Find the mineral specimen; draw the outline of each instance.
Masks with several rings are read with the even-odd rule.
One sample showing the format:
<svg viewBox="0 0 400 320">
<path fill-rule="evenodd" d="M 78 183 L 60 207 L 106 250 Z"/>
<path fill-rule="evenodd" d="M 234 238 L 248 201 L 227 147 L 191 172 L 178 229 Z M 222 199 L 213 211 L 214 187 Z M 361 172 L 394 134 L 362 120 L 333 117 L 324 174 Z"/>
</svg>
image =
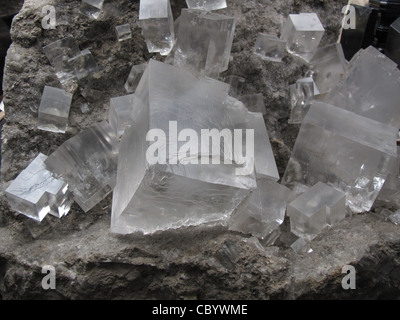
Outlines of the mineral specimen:
<svg viewBox="0 0 400 320">
<path fill-rule="evenodd" d="M 225 223 L 233 211 L 256 187 L 254 168 L 254 157 L 249 157 L 248 162 L 232 156 L 232 133 L 233 129 L 250 129 L 251 125 L 246 117 L 247 111 L 243 104 L 228 95 L 229 85 L 210 78 L 200 78 L 185 70 L 151 59 L 135 93 L 137 100 L 133 107 L 133 124 L 126 130 L 121 142 L 118 165 L 117 184 L 114 190 L 111 227 L 112 232 L 125 234 L 135 232 L 151 233 L 161 230 L 203 224 Z M 235 155 L 237 147 L 244 151 L 242 139 L 235 143 Z M 246 130 L 246 153 L 250 151 L 247 137 L 252 134 Z M 224 136 L 224 148 L 221 156 L 221 140 Z M 266 170 L 260 163 L 260 175 Z M 201 148 L 198 144 L 201 136 Z"/>
<path fill-rule="evenodd" d="M 398 64 L 400 64 L 400 17 L 393 22 L 394 23 L 390 26 L 390 30 L 389 33 L 387 37 L 387 41 L 385 49 L 385 54 L 391 59 Z"/>
<path fill-rule="evenodd" d="M 45 164 L 47 169 L 60 178 L 66 181 L 70 186 L 74 195 L 74 199 L 85 212 L 89 210 L 108 195 L 112 190 L 115 185 L 118 153 L 118 140 L 109 124 L 105 120 L 81 132 L 77 135 L 68 140 L 46 159 Z"/>
<path fill-rule="evenodd" d="M 281 62 L 284 55 L 286 51 L 286 41 L 282 40 L 275 36 L 262 33 L 259 33 L 254 47 L 254 53 L 261 57 L 262 59 L 275 62 Z"/>
<path fill-rule="evenodd" d="M 229 229 L 231 230 L 253 235 L 254 237 L 263 238 L 267 237 L 283 223 L 285 216 L 286 208 L 290 191 L 289 189 L 272 180 L 262 178 L 257 180 L 257 189 L 252 192 L 238 207 L 232 215 L 228 223 Z"/>
<path fill-rule="evenodd" d="M 109 122 L 114 132 L 117 137 L 121 137 L 124 133 L 125 129 L 132 123 L 132 105 L 134 104 L 135 94 L 131 94 L 123 96 L 120 97 L 112 98 L 110 102 Z"/>
<path fill-rule="evenodd" d="M 127 92 L 130 93 L 134 93 L 145 70 L 147 66 L 147 62 L 142 64 L 136 65 L 132 66 L 132 67 L 127 80 L 124 87 Z"/>
<path fill-rule="evenodd" d="M 262 94 L 246 94 L 248 95 L 243 95 L 238 98 L 246 107 L 249 111 L 262 113 L 264 116 L 266 113 L 266 108 L 263 96 Z"/>
<path fill-rule="evenodd" d="M 70 109 L 72 98 L 72 94 L 68 93 L 61 89 L 55 88 L 49 86 L 45 86 L 43 92 L 41 101 L 38 112 L 38 128 L 42 130 L 54 132 L 59 133 L 65 133 L 68 121 Z"/>
<path fill-rule="evenodd" d="M 127 24 L 119 25 L 115 27 L 118 41 L 122 41 L 127 40 L 132 38 L 132 34 L 130 25 L 128 22 Z"/>
<path fill-rule="evenodd" d="M 59 179 L 53 178 L 50 172 L 45 167 L 44 162 L 48 157 L 40 153 L 18 176 L 8 187 L 5 192 L 9 203 L 12 209 L 28 217 L 41 222 L 48 213 L 60 218 L 68 213 L 72 200 L 72 196 L 67 183 Z"/>
<path fill-rule="evenodd" d="M 284 28 L 283 27 L 281 38 L 286 42 L 286 46 L 289 52 L 301 57 L 307 61 L 311 60 L 317 49 L 321 40 L 325 30 L 316 13 L 301 13 L 299 14 L 290 14 L 287 19 Z"/>
<path fill-rule="evenodd" d="M 175 41 L 174 26 L 174 22 L 171 9 L 170 2 L 169 0 L 140 0 L 139 23 L 142 29 L 142 35 L 144 36 L 149 53 L 158 52 L 162 55 L 168 55 L 172 49 Z"/>
<path fill-rule="evenodd" d="M 197 74 L 218 78 L 219 74 L 227 70 L 228 68 L 236 23 L 236 19 L 225 15 L 197 10 L 183 9 L 181 14 L 176 46 L 174 50 L 174 65 L 177 67 L 185 68 Z"/>
<path fill-rule="evenodd" d="M 98 19 L 99 16 L 102 11 L 104 0 L 82 0 L 80 11 L 89 17 L 94 19 Z"/>
<path fill-rule="evenodd" d="M 291 231 L 302 239 L 312 240 L 325 226 L 334 224 L 341 221 L 345 218 L 345 194 L 323 183 L 319 182 L 289 204 L 287 208 L 287 212 L 290 219 Z"/>
<path fill-rule="evenodd" d="M 297 185 L 311 186 L 320 181 L 328 184 L 346 193 L 347 205 L 355 212 L 369 211 L 382 187 L 395 162 L 397 156 L 396 143 L 396 137 L 398 129 L 353 113 L 349 111 L 321 102 L 314 102 L 304 119 L 290 159 L 283 178 L 283 184 L 292 188 Z"/>
<path fill-rule="evenodd" d="M 209 11 L 222 9 L 227 7 L 226 0 L 186 0 L 187 5 L 189 9 L 196 9 Z"/>
</svg>

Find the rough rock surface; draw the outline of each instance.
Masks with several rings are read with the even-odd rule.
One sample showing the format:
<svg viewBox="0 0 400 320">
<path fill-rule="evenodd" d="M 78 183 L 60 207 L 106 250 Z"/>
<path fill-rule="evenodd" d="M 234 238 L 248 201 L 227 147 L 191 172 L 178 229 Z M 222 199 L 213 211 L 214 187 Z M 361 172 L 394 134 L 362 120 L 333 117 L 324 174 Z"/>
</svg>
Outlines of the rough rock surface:
<svg viewBox="0 0 400 320">
<path fill-rule="evenodd" d="M 86 214 L 75 204 L 69 215 L 60 220 L 49 216 L 40 225 L 12 212 L 4 196 L 4 190 L 11 181 L 40 152 L 48 155 L 68 138 L 96 122 L 108 118 L 109 98 L 125 94 L 123 86 L 132 65 L 146 61 L 151 57 L 162 60 L 161 56 L 148 53 L 137 23 L 139 1 L 123 0 L 106 0 L 103 13 L 97 21 L 90 20 L 79 13 L 80 0 L 26 0 L 23 8 L 13 21 L 12 32 L 13 43 L 7 55 L 4 86 L 7 120 L 3 134 L 3 154 L 0 211 L 0 299 L 43 298 L 76 299 L 84 298 L 157 299 L 220 299 L 383 298 L 400 298 L 400 229 L 375 212 L 347 217 L 341 224 L 325 231 L 312 242 L 313 253 L 298 256 L 288 246 L 286 241 L 288 225 L 286 221 L 276 246 L 258 247 L 247 237 L 220 227 L 209 228 L 201 227 L 164 232 L 148 236 L 137 235 L 123 236 L 109 233 L 111 197 Z M 308 66 L 297 58 L 287 54 L 282 63 L 264 62 L 251 53 L 258 31 L 278 35 L 288 13 L 317 12 L 326 29 L 323 45 L 336 41 L 341 21 L 341 9 L 347 1 L 307 0 L 227 0 L 228 8 L 220 11 L 238 19 L 230 66 L 225 75 L 237 75 L 247 79 L 244 94 L 263 92 L 268 112 L 265 118 L 280 173 L 283 174 L 299 128 L 288 124 L 288 85 L 307 74 Z M 101 70 L 91 77 L 80 81 L 71 90 L 74 94 L 67 134 L 53 134 L 36 129 L 37 110 L 44 85 L 61 87 L 42 49 L 43 46 L 68 35 L 75 36 L 81 49 L 90 48 Z M 55 5 L 57 13 L 57 29 L 44 31 L 41 26 L 43 15 L 41 9 L 46 4 Z M 357 290 L 342 290 L 342 267 L 349 264 L 354 265 L 357 271 Z M 45 291 L 41 285 L 43 265 L 54 265 L 57 273 L 57 289 Z M 133 26 L 133 38 L 118 44 L 114 26 L 128 22 Z M 90 112 L 84 115 L 79 107 L 82 102 L 80 92 L 85 86 L 95 90 L 90 102 Z M 185 5 L 184 0 L 177 0 L 172 2 L 175 19 Z"/>
</svg>

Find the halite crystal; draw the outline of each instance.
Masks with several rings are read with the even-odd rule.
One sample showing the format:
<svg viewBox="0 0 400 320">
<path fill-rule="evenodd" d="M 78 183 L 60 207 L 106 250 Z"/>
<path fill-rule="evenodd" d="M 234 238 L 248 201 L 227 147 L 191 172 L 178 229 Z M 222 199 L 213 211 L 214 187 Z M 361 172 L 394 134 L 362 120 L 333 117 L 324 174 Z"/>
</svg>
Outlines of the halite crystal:
<svg viewBox="0 0 400 320">
<path fill-rule="evenodd" d="M 132 106 L 134 103 L 135 95 L 133 94 L 112 98 L 110 102 L 109 122 L 114 132 L 117 137 L 121 137 L 124 133 L 125 129 L 132 123 Z"/>
<path fill-rule="evenodd" d="M 102 10 L 104 0 L 82 0 L 80 11 L 89 17 L 97 20 Z"/>
<path fill-rule="evenodd" d="M 174 23 L 170 4 L 169 0 L 140 0 L 139 23 L 142 29 L 142 35 L 144 36 L 149 53 L 158 52 L 162 55 L 168 55 L 173 48 L 175 40 L 174 27 Z"/>
<path fill-rule="evenodd" d="M 326 93 L 333 89 L 336 84 L 340 81 L 344 79 L 344 76 L 347 65 L 347 63 L 344 56 L 342 47 L 339 43 L 335 43 L 321 48 L 318 48 L 314 56 L 310 62 L 310 67 L 312 72 L 312 76 L 321 94 Z"/>
<path fill-rule="evenodd" d="M 343 81 L 337 84 L 337 86 L 328 93 L 324 99 L 325 102 L 345 109 L 368 118 L 400 128 L 400 114 L 398 106 L 400 99 L 400 72 L 397 68 L 397 64 L 371 46 L 366 49 L 360 50 L 353 58 L 349 64 Z"/>
<path fill-rule="evenodd" d="M 143 63 L 141 64 L 132 66 L 132 67 L 127 80 L 124 87 L 127 92 L 130 93 L 134 93 L 145 70 L 147 66 L 147 63 Z"/>
<path fill-rule="evenodd" d="M 232 215 L 228 223 L 229 229 L 231 230 L 253 235 L 255 237 L 264 238 L 271 234 L 275 230 L 283 223 L 285 216 L 286 208 L 290 191 L 289 189 L 272 180 L 262 178 L 257 180 L 257 189 L 252 192 L 238 207 Z"/>
<path fill-rule="evenodd" d="M 393 166 L 397 155 L 395 139 L 398 129 L 389 126 L 322 102 L 314 102 L 304 119 L 290 159 L 284 175 L 282 183 L 292 188 L 297 185 L 304 186 L 312 186 L 319 181 L 326 183 L 346 193 L 347 205 L 355 212 L 369 211 Z"/>
<path fill-rule="evenodd" d="M 254 53 L 261 57 L 262 59 L 275 62 L 281 62 L 284 55 L 286 51 L 286 41 L 279 38 L 275 36 L 262 33 L 259 33 L 254 47 Z"/>
<path fill-rule="evenodd" d="M 294 242 L 290 246 L 292 250 L 299 254 L 312 253 L 313 251 L 311 247 L 309 242 L 302 238 L 299 238 Z"/>
<path fill-rule="evenodd" d="M 288 51 L 301 57 L 307 61 L 310 61 L 317 49 L 321 40 L 325 30 L 316 13 L 301 13 L 299 14 L 290 14 L 287 19 L 281 35 L 282 40 L 286 41 L 286 46 Z"/>
<path fill-rule="evenodd" d="M 82 79 L 95 72 L 98 71 L 98 66 L 94 58 L 89 49 L 84 49 L 86 50 L 81 51 L 78 55 L 70 59 L 69 58 L 69 63 L 72 65 L 74 74 L 75 76 L 78 80 Z"/>
<path fill-rule="evenodd" d="M 42 130 L 54 132 L 59 133 L 65 133 L 68 121 L 70 109 L 72 98 L 72 94 L 68 93 L 61 89 L 45 86 L 43 92 L 41 101 L 38 112 L 38 128 Z"/>
<path fill-rule="evenodd" d="M 264 116 L 266 113 L 266 108 L 263 96 L 262 94 L 246 94 L 248 95 L 243 95 L 238 98 L 246 107 L 249 111 L 262 113 Z"/>
<path fill-rule="evenodd" d="M 54 178 L 51 174 L 45 167 L 44 162 L 48 157 L 40 153 L 18 176 L 9 186 L 5 192 L 9 203 L 12 209 L 28 217 L 41 222 L 48 213 L 57 217 L 61 217 L 69 212 L 72 201 L 72 196 L 67 183 L 59 179 Z"/>
<path fill-rule="evenodd" d="M 127 40 L 132 38 L 132 34 L 130 25 L 128 22 L 127 24 L 119 25 L 115 27 L 116 29 L 117 37 L 118 41 L 122 41 Z"/>
<path fill-rule="evenodd" d="M 232 75 L 231 75 L 224 78 L 224 82 L 228 83 L 230 86 L 229 95 L 236 98 L 240 96 L 241 95 L 245 85 L 246 79 L 243 78 L 238 76 Z"/>
<path fill-rule="evenodd" d="M 334 224 L 341 221 L 345 218 L 345 194 L 321 182 L 319 182 L 289 204 L 287 210 L 289 218 L 290 216 L 291 231 L 301 238 L 312 240 L 325 226 Z"/>
<path fill-rule="evenodd" d="M 81 132 L 64 143 L 52 154 L 48 158 L 45 162 L 47 169 L 57 176 L 68 182 L 74 195 L 74 199 L 85 212 L 89 210 L 107 196 L 112 190 L 115 185 L 118 153 L 118 140 L 111 127 L 105 120 Z"/>
<path fill-rule="evenodd" d="M 185 68 L 197 74 L 218 78 L 218 75 L 228 69 L 236 22 L 235 18 L 219 14 L 197 10 L 183 9 L 181 14 L 176 46 L 174 50 L 174 65 L 178 67 Z"/>
<path fill-rule="evenodd" d="M 316 87 L 315 83 L 312 78 L 302 78 L 304 79 L 299 79 L 296 83 L 289 86 L 290 97 L 291 107 L 291 112 L 290 117 L 288 122 L 291 124 L 300 124 L 304 118 L 309 109 L 310 105 L 314 100 L 315 96 L 319 94 L 318 88 Z"/>
<path fill-rule="evenodd" d="M 222 9 L 227 7 L 226 0 L 186 0 L 187 5 L 189 9 L 196 9 L 209 11 Z"/>
<path fill-rule="evenodd" d="M 219 130 L 238 128 L 249 129 L 253 118 L 247 119 L 247 112 L 243 104 L 228 95 L 229 85 L 209 78 L 199 78 L 187 71 L 157 61 L 151 60 L 140 82 L 135 94 L 137 100 L 133 108 L 133 124 L 126 130 L 121 142 L 118 166 L 117 184 L 114 190 L 111 228 L 112 232 L 125 234 L 135 232 L 152 233 L 157 231 L 191 225 L 225 223 L 233 211 L 256 186 L 253 161 L 243 167 L 235 162 L 200 164 L 199 159 L 221 160 L 216 151 L 200 148 L 195 138 L 203 137 L 202 129 L 215 129 Z M 150 149 L 156 142 L 161 143 L 157 153 L 159 157 L 165 150 L 164 156 L 168 156 L 168 161 L 164 162 L 162 156 L 157 163 L 148 159 Z M 166 136 L 145 141 L 154 128 Z M 224 148 L 223 157 L 229 156 L 229 149 Z M 218 150 L 222 147 L 220 139 L 217 144 Z M 260 163 L 260 173 L 266 171 Z M 238 169 L 250 169 L 245 170 L 238 174 Z"/>
</svg>

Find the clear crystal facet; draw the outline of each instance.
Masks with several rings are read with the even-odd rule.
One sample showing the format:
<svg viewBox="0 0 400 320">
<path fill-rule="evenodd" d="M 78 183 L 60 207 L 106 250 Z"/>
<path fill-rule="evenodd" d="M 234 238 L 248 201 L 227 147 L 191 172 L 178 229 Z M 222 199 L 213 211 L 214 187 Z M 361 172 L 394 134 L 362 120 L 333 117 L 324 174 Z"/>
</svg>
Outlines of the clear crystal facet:
<svg viewBox="0 0 400 320">
<path fill-rule="evenodd" d="M 286 51 L 286 41 L 283 40 L 275 36 L 261 33 L 259 33 L 254 47 L 254 53 L 261 57 L 261 58 L 265 60 L 277 62 L 281 62 L 284 55 Z"/>
<path fill-rule="evenodd" d="M 48 157 L 40 153 L 30 164 L 27 168 L 23 170 L 13 182 L 9 186 L 5 192 L 9 203 L 12 209 L 33 219 L 41 222 L 45 216 L 49 213 L 55 216 L 60 217 L 68 213 L 72 202 L 72 196 L 67 183 L 59 179 L 54 178 L 51 174 L 45 167 L 44 162 Z"/>
<path fill-rule="evenodd" d="M 147 66 L 147 62 L 142 64 L 136 65 L 132 66 L 132 67 L 127 80 L 124 87 L 127 92 L 130 93 L 134 93 L 145 70 Z"/>
<path fill-rule="evenodd" d="M 245 85 L 246 79 L 233 75 L 231 75 L 224 78 L 224 82 L 228 83 L 230 86 L 229 95 L 236 98 L 240 96 L 241 95 Z"/>
<path fill-rule="evenodd" d="M 102 10 L 104 0 L 82 0 L 80 11 L 89 17 L 94 19 L 98 19 Z"/>
<path fill-rule="evenodd" d="M 132 106 L 134 103 L 135 95 L 133 94 L 123 96 L 114 98 L 111 99 L 110 104 L 109 122 L 114 132 L 117 137 L 121 137 L 124 133 L 125 129 L 132 123 Z"/>
<path fill-rule="evenodd" d="M 186 0 L 187 5 L 189 9 L 196 9 L 209 11 L 222 9 L 227 7 L 226 0 Z"/>
<path fill-rule="evenodd" d="M 119 25 L 115 27 L 116 29 L 117 37 L 118 41 L 122 41 L 127 40 L 132 38 L 132 34 L 130 25 L 128 22 L 127 24 Z"/>
<path fill-rule="evenodd" d="M 315 95 L 315 89 L 317 90 L 313 79 L 309 78 L 299 79 L 295 84 L 289 86 L 290 97 L 291 107 L 291 111 L 290 118 L 288 122 L 292 124 L 300 124 L 304 118 L 310 107 L 310 104 L 314 101 Z"/>
</svg>

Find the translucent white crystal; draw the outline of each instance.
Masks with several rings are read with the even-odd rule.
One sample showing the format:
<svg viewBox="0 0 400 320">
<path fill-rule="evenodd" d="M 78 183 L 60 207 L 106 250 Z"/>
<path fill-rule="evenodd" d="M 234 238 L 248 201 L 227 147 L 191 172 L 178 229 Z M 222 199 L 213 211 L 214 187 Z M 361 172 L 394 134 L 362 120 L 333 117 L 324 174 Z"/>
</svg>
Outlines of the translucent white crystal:
<svg viewBox="0 0 400 320">
<path fill-rule="evenodd" d="M 109 122 L 114 132 L 117 137 L 121 137 L 124 133 L 125 129 L 132 123 L 132 106 L 134 103 L 133 99 L 135 99 L 134 93 L 129 95 L 122 96 L 120 97 L 112 98 L 110 102 Z"/>
<path fill-rule="evenodd" d="M 7 188 L 5 193 L 12 209 L 28 217 L 41 222 L 45 216 L 49 213 L 55 216 L 61 217 L 69 212 L 72 201 L 72 196 L 67 183 L 59 179 L 55 179 L 45 167 L 44 162 L 48 157 L 40 153 L 18 176 Z"/>
<path fill-rule="evenodd" d="M 264 116 L 266 113 L 266 108 L 263 95 L 261 94 L 246 94 L 248 95 L 243 95 L 239 97 L 239 99 L 246 107 L 249 111 L 262 113 Z"/>
<path fill-rule="evenodd" d="M 158 52 L 162 55 L 168 55 L 172 49 L 175 41 L 174 26 L 174 22 L 171 9 L 170 2 L 169 0 L 140 0 L 139 23 L 142 29 L 142 35 L 144 36 L 147 46 L 149 52 Z"/>
<path fill-rule="evenodd" d="M 309 242 L 302 238 L 298 238 L 295 242 L 293 242 L 291 246 L 290 246 L 292 250 L 299 254 L 312 253 L 313 251 L 311 247 Z"/>
<path fill-rule="evenodd" d="M 252 192 L 238 207 L 232 215 L 228 224 L 230 230 L 237 231 L 247 234 L 251 234 L 255 237 L 264 238 L 268 236 L 282 224 L 284 220 L 290 190 L 276 182 L 268 179 L 257 179 L 257 189 Z"/>
<path fill-rule="evenodd" d="M 75 77 L 80 80 L 97 71 L 98 71 L 98 66 L 94 58 L 89 49 L 86 49 L 82 51 L 78 55 L 70 59 L 69 60 L 68 62 L 72 65 Z"/>
<path fill-rule="evenodd" d="M 301 57 L 307 61 L 311 60 L 317 49 L 321 40 L 325 30 L 316 13 L 301 13 L 299 14 L 290 14 L 287 19 L 284 28 L 283 28 L 281 37 L 286 43 L 288 51 Z"/>
<path fill-rule="evenodd" d="M 246 79 L 243 78 L 238 76 L 232 75 L 231 75 L 224 78 L 224 82 L 228 83 L 230 86 L 229 95 L 236 98 L 240 96 L 241 95 L 245 85 Z"/>
<path fill-rule="evenodd" d="M 118 41 L 122 41 L 133 38 L 132 37 L 132 34 L 130 25 L 128 22 L 127 24 L 119 25 L 115 27 L 116 29 L 117 37 Z"/>
<path fill-rule="evenodd" d="M 125 132 L 121 142 L 118 166 L 117 184 L 114 190 L 111 226 L 112 232 L 125 234 L 135 232 L 152 233 L 157 231 L 194 225 L 225 223 L 233 211 L 256 186 L 254 171 L 254 162 L 249 172 L 238 176 L 236 163 L 201 164 L 197 161 L 205 156 L 209 159 L 213 159 L 215 152 L 208 150 L 199 150 L 197 143 L 187 137 L 177 141 L 177 133 L 189 128 L 200 138 L 204 129 L 217 129 L 250 128 L 251 124 L 247 123 L 246 116 L 247 112 L 243 104 L 228 95 L 229 85 L 209 78 L 204 79 L 194 76 L 191 72 L 151 59 L 135 93 L 136 101 L 132 113 L 133 123 Z M 167 164 L 149 162 L 147 156 L 151 143 L 145 139 L 153 128 L 166 134 L 160 141 L 166 143 L 165 150 L 169 152 Z M 180 149 L 184 146 L 193 147 L 194 154 L 188 154 Z M 176 123 L 175 130 L 171 125 L 171 121 Z M 229 151 L 224 149 L 224 155 Z"/>
<path fill-rule="evenodd" d="M 281 62 L 284 55 L 286 51 L 286 41 L 279 38 L 275 36 L 262 33 L 259 33 L 254 47 L 254 53 L 261 57 L 261 58 L 265 60 L 277 62 Z"/>
<path fill-rule="evenodd" d="M 49 86 L 45 86 L 42 96 L 41 101 L 38 112 L 38 128 L 42 130 L 54 132 L 59 133 L 65 133 L 68 121 L 70 109 L 72 98 L 72 94 L 65 91 L 61 89 L 55 88 Z"/>
<path fill-rule="evenodd" d="M 226 0 L 186 0 L 187 5 L 189 9 L 196 9 L 209 11 L 222 9 L 227 7 Z"/>
<path fill-rule="evenodd" d="M 109 124 L 105 120 L 81 132 L 64 143 L 53 153 L 49 156 L 45 163 L 47 169 L 57 176 L 68 182 L 72 190 L 75 200 L 84 211 L 88 211 L 108 195 L 112 190 L 115 185 L 118 153 L 118 140 Z"/>
<path fill-rule="evenodd" d="M 82 0 L 80 11 L 89 17 L 97 20 L 102 10 L 104 0 Z"/>
<path fill-rule="evenodd" d="M 319 181 L 324 182 L 344 192 L 347 198 L 347 205 L 355 212 L 369 211 L 393 166 L 397 156 L 396 139 L 397 129 L 337 107 L 320 102 L 314 102 L 304 119 L 290 159 L 284 175 L 282 183 L 292 188 L 298 185 L 312 186 Z"/>
<path fill-rule="evenodd" d="M 127 80 L 124 87 L 127 92 L 130 93 L 134 93 L 145 70 L 147 66 L 147 62 L 142 64 L 136 65 L 132 66 L 132 67 Z"/>
<path fill-rule="evenodd" d="M 185 68 L 195 73 L 212 77 L 217 79 L 220 73 L 228 69 L 236 22 L 235 18 L 219 14 L 197 10 L 183 9 L 181 14 L 176 46 L 174 54 L 174 65 L 178 67 Z"/>
<path fill-rule="evenodd" d="M 289 86 L 290 97 L 291 107 L 291 112 L 290 117 L 288 122 L 291 124 L 300 124 L 304 118 L 309 109 L 310 105 L 315 99 L 315 93 L 314 89 L 316 88 L 314 81 L 310 78 L 305 78 L 297 81 L 296 83 Z"/>
</svg>

